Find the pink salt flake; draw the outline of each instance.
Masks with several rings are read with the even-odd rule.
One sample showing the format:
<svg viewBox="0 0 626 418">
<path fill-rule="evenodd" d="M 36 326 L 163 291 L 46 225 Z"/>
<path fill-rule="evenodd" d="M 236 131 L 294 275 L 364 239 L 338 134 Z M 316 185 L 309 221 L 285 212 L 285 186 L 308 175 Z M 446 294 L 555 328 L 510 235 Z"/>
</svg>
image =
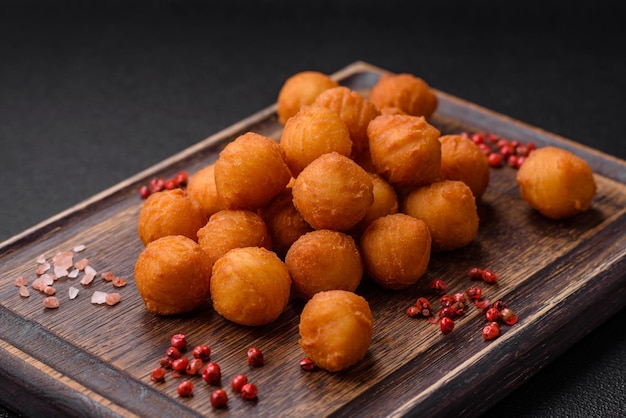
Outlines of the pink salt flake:
<svg viewBox="0 0 626 418">
<path fill-rule="evenodd" d="M 27 284 L 27 280 L 25 276 L 21 275 L 15 280 L 14 285 L 17 287 L 25 286 Z"/>
<path fill-rule="evenodd" d="M 55 279 L 55 276 L 51 274 L 44 274 L 40 276 L 40 278 L 42 282 L 45 286 L 49 286 L 53 284 Z"/>
<path fill-rule="evenodd" d="M 45 308 L 51 309 L 55 309 L 59 307 L 59 301 L 57 297 L 53 296 L 49 296 L 44 299 L 43 303 Z"/>
<path fill-rule="evenodd" d="M 92 267 L 88 265 L 84 268 L 84 270 L 85 274 L 89 275 L 93 275 L 94 277 L 97 275 L 97 271 Z"/>
<path fill-rule="evenodd" d="M 111 272 L 109 271 L 105 272 L 103 272 L 101 276 L 102 276 L 103 280 L 107 281 L 111 281 L 115 279 L 116 276 Z"/>
<path fill-rule="evenodd" d="M 121 298 L 120 294 L 118 293 L 110 293 L 106 295 L 105 300 L 106 304 L 110 306 L 111 306 L 115 305 L 120 302 Z"/>
<path fill-rule="evenodd" d="M 85 274 L 81 280 L 80 283 L 83 285 L 89 285 L 93 280 L 95 276 L 96 275 L 90 274 Z"/>
<path fill-rule="evenodd" d="M 91 299 L 91 303 L 94 304 L 102 304 L 106 303 L 107 292 L 97 291 L 95 291 L 92 295 Z"/>
<path fill-rule="evenodd" d="M 64 252 L 60 252 L 56 254 L 53 258 L 53 267 L 61 267 L 67 269 L 73 266 L 73 259 L 74 253 L 70 251 L 66 251 Z"/>
<path fill-rule="evenodd" d="M 71 279 L 78 277 L 79 271 L 78 269 L 72 269 L 68 274 L 68 278 L 73 278 Z"/>
<path fill-rule="evenodd" d="M 46 262 L 46 259 L 45 254 L 41 254 L 36 260 L 37 265 L 38 264 L 42 264 Z"/>
<path fill-rule="evenodd" d="M 86 258 L 84 258 L 74 263 L 74 268 L 81 271 L 85 269 L 86 268 L 88 264 L 88 259 Z"/>
<path fill-rule="evenodd" d="M 71 286 L 68 290 L 69 298 L 71 300 L 75 299 L 77 296 L 79 292 L 79 289 L 75 287 Z"/>
<path fill-rule="evenodd" d="M 25 298 L 30 296 L 30 293 L 28 289 L 25 285 L 21 285 L 20 287 L 19 285 L 19 292 L 20 296 L 24 297 Z"/>
<path fill-rule="evenodd" d="M 40 263 L 36 271 L 37 276 L 38 275 L 41 275 L 47 272 L 50 268 L 51 267 L 49 263 L 44 261 L 43 263 Z"/>
<path fill-rule="evenodd" d="M 115 277 L 112 282 L 113 286 L 116 287 L 122 287 L 126 286 L 127 283 L 125 279 L 120 277 Z"/>
<path fill-rule="evenodd" d="M 75 246 L 73 249 L 74 252 L 77 253 L 84 251 L 86 247 L 84 244 L 82 244 Z"/>
<path fill-rule="evenodd" d="M 55 294 L 56 293 L 56 289 L 54 287 L 50 286 L 45 286 L 43 290 L 43 293 L 49 296 L 51 296 Z"/>
<path fill-rule="evenodd" d="M 56 266 L 54 268 L 54 273 L 57 278 L 60 278 L 67 277 L 69 273 L 67 268 L 66 267 Z"/>
<path fill-rule="evenodd" d="M 41 277 L 36 279 L 35 279 L 31 285 L 32 288 L 39 291 L 43 291 L 43 290 L 46 286 L 43 279 Z"/>
</svg>

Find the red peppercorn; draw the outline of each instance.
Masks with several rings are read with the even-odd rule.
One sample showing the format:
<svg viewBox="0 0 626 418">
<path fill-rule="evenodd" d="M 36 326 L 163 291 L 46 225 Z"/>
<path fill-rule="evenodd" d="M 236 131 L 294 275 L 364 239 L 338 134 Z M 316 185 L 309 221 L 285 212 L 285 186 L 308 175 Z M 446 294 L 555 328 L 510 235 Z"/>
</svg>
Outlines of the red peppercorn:
<svg viewBox="0 0 626 418">
<path fill-rule="evenodd" d="M 177 183 L 173 180 L 175 179 L 168 179 L 165 183 L 164 188 L 167 190 L 171 190 L 175 189 L 179 187 Z"/>
<path fill-rule="evenodd" d="M 208 362 L 202 372 L 202 378 L 207 384 L 212 385 L 218 385 L 221 381 L 221 368 L 217 363 L 213 362 Z"/>
<path fill-rule="evenodd" d="M 162 191 L 165 187 L 165 179 L 163 178 L 155 178 L 150 181 L 150 189 L 153 193 L 156 192 Z"/>
<path fill-rule="evenodd" d="M 471 280 L 482 280 L 482 269 L 478 267 L 472 267 L 468 272 L 468 278 Z"/>
<path fill-rule="evenodd" d="M 442 333 L 444 334 L 448 334 L 453 331 L 454 326 L 454 322 L 451 318 L 444 316 L 439 321 L 440 328 Z"/>
<path fill-rule="evenodd" d="M 451 307 L 449 309 L 453 310 L 456 316 L 461 316 L 465 314 L 466 310 L 465 305 L 463 302 L 459 301 L 455 301 Z"/>
<path fill-rule="evenodd" d="M 151 373 L 150 379 L 155 382 L 160 382 L 164 380 L 165 378 L 166 370 L 163 368 L 155 368 Z"/>
<path fill-rule="evenodd" d="M 453 319 L 457 317 L 457 315 L 455 311 L 452 307 L 443 307 L 439 312 L 439 318 L 444 318 L 444 317 L 448 318 Z"/>
<path fill-rule="evenodd" d="M 503 311 L 501 310 L 507 307 L 505 303 L 503 301 L 499 300 L 495 302 L 491 305 L 499 311 Z"/>
<path fill-rule="evenodd" d="M 492 153 L 488 155 L 488 161 L 490 166 L 493 167 L 499 167 L 502 165 L 502 161 L 503 159 L 501 154 L 497 153 Z"/>
<path fill-rule="evenodd" d="M 248 381 L 247 377 L 243 374 L 237 374 L 232 378 L 231 382 L 231 386 L 234 392 L 240 392 L 242 388 Z"/>
<path fill-rule="evenodd" d="M 440 303 L 442 307 L 449 307 L 453 304 L 454 300 L 453 300 L 452 296 L 448 295 L 443 295 L 440 299 Z"/>
<path fill-rule="evenodd" d="M 200 359 L 204 361 L 208 361 L 210 359 L 211 351 L 210 347 L 209 347 L 205 345 L 196 345 L 192 351 L 192 356 L 195 358 Z"/>
<path fill-rule="evenodd" d="M 181 358 L 182 355 L 179 350 L 175 347 L 169 347 L 166 351 L 166 355 L 170 360 L 171 361 Z"/>
<path fill-rule="evenodd" d="M 472 141 L 477 144 L 480 144 L 484 142 L 484 137 L 483 135 L 479 133 L 476 133 L 471 136 Z"/>
<path fill-rule="evenodd" d="M 482 336 L 484 340 L 492 340 L 496 338 L 500 335 L 500 330 L 498 325 L 497 322 L 490 322 L 489 324 L 485 326 L 482 330 Z"/>
<path fill-rule="evenodd" d="M 264 358 L 263 353 L 259 349 L 255 347 L 252 347 L 248 349 L 247 354 L 248 360 L 248 364 L 255 367 L 259 367 L 264 365 Z"/>
<path fill-rule="evenodd" d="M 445 294 L 447 286 L 446 285 L 441 279 L 435 279 L 430 283 L 430 287 L 434 292 L 434 293 L 438 295 L 441 295 Z"/>
<path fill-rule="evenodd" d="M 302 359 L 301 359 L 299 363 L 300 366 L 302 370 L 309 371 L 311 371 L 315 369 L 315 365 L 313 361 L 310 358 L 306 357 Z"/>
<path fill-rule="evenodd" d="M 139 190 L 140 196 L 144 199 L 145 199 L 150 196 L 151 192 L 148 186 L 144 185 L 142 186 L 141 186 Z"/>
<path fill-rule="evenodd" d="M 187 342 L 186 335 L 184 334 L 176 334 L 171 337 L 171 341 L 170 342 L 172 347 L 174 347 L 180 351 L 181 352 L 185 350 L 187 346 Z"/>
<path fill-rule="evenodd" d="M 453 295 L 452 297 L 454 302 L 466 302 L 466 296 L 464 292 L 458 292 L 454 294 Z"/>
<path fill-rule="evenodd" d="M 202 360 L 197 358 L 193 358 L 192 360 L 188 362 L 188 364 L 186 368 L 186 373 L 189 375 L 195 375 L 199 374 L 202 369 L 203 365 L 203 361 Z"/>
<path fill-rule="evenodd" d="M 159 364 L 161 368 L 167 369 L 171 368 L 171 359 L 167 357 L 164 357 L 159 360 Z"/>
<path fill-rule="evenodd" d="M 421 297 L 419 298 L 418 298 L 415 304 L 416 307 L 421 310 L 425 308 L 429 308 L 431 307 L 430 303 L 426 298 L 422 297 Z"/>
<path fill-rule="evenodd" d="M 226 406 L 228 402 L 228 396 L 226 392 L 222 389 L 218 389 L 214 391 L 213 391 L 210 396 L 210 401 L 213 408 L 221 408 L 226 407 Z"/>
<path fill-rule="evenodd" d="M 186 357 L 182 357 L 180 358 L 172 361 L 171 366 L 172 370 L 179 373 L 186 373 L 186 370 L 189 363 L 189 361 Z"/>
<path fill-rule="evenodd" d="M 420 315 L 421 313 L 417 306 L 413 305 L 406 309 L 406 314 L 410 317 L 414 317 Z"/>
<path fill-rule="evenodd" d="M 482 278 L 484 282 L 491 284 L 493 284 L 497 282 L 498 276 L 496 273 L 489 269 L 484 269 L 482 272 Z"/>
<path fill-rule="evenodd" d="M 241 389 L 241 394 L 242 398 L 250 400 L 257 398 L 258 390 L 258 389 L 255 384 L 250 383 L 246 383 Z"/>
<path fill-rule="evenodd" d="M 465 292 L 468 298 L 471 299 L 475 300 L 476 299 L 480 299 L 482 295 L 482 291 L 481 288 L 475 287 L 470 287 Z"/>
<path fill-rule="evenodd" d="M 485 314 L 486 315 L 486 319 L 491 322 L 497 321 L 499 320 L 501 315 L 499 310 L 493 307 L 489 307 L 491 308 L 488 308 Z"/>
<path fill-rule="evenodd" d="M 500 312 L 500 319 L 508 325 L 513 325 L 517 322 L 518 318 L 516 314 L 509 308 L 507 307 L 508 308 L 503 308 Z"/>
<path fill-rule="evenodd" d="M 179 171 L 174 177 L 175 182 L 180 186 L 184 186 L 187 184 L 188 180 L 188 173 L 185 171 Z"/>
<path fill-rule="evenodd" d="M 187 380 L 180 383 L 177 388 L 177 392 L 179 396 L 184 397 L 189 397 L 193 395 L 194 387 L 193 382 Z"/>
</svg>

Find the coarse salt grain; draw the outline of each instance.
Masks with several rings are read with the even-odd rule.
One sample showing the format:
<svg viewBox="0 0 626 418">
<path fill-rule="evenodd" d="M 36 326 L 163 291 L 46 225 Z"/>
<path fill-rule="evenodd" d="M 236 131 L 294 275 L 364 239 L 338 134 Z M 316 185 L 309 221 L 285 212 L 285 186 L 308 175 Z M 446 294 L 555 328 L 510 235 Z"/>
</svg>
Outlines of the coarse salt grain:
<svg viewBox="0 0 626 418">
<path fill-rule="evenodd" d="M 97 275 L 97 271 L 92 267 L 88 265 L 84 268 L 84 271 L 86 274 L 95 276 Z"/>
<path fill-rule="evenodd" d="M 86 258 L 84 258 L 74 263 L 74 268 L 82 271 L 83 270 L 87 267 L 88 263 L 88 259 Z"/>
<path fill-rule="evenodd" d="M 92 295 L 91 299 L 91 303 L 96 304 L 102 304 L 106 303 L 107 292 L 97 291 L 95 291 Z"/>
<path fill-rule="evenodd" d="M 60 278 L 67 277 L 69 273 L 66 267 L 59 266 L 55 266 L 54 269 L 54 273 L 57 278 Z"/>
<path fill-rule="evenodd" d="M 101 276 L 102 276 L 103 280 L 108 281 L 112 281 L 117 276 L 110 271 L 106 271 L 108 272 L 103 272 Z"/>
<path fill-rule="evenodd" d="M 30 293 L 28 289 L 25 285 L 21 285 L 20 287 L 19 285 L 19 292 L 20 296 L 25 297 L 29 297 Z"/>
<path fill-rule="evenodd" d="M 57 297 L 53 296 L 48 296 L 50 297 L 45 298 L 43 302 L 44 307 L 51 309 L 55 309 L 59 307 L 59 301 Z"/>
<path fill-rule="evenodd" d="M 68 277 L 71 278 L 76 278 L 78 275 L 80 270 L 74 269 L 68 273 Z"/>
<path fill-rule="evenodd" d="M 45 263 L 46 262 L 46 258 L 44 254 L 42 254 L 36 259 L 36 263 L 41 264 Z"/>
<path fill-rule="evenodd" d="M 83 285 L 89 285 L 93 280 L 95 276 L 96 275 L 89 274 L 85 274 L 81 280 L 80 283 Z"/>
<path fill-rule="evenodd" d="M 49 263 L 44 261 L 43 263 L 40 263 L 36 271 L 37 276 L 38 275 L 41 275 L 48 271 L 50 268 L 51 267 Z"/>
<path fill-rule="evenodd" d="M 21 275 L 15 280 L 14 285 L 18 287 L 23 286 L 27 284 L 27 279 L 24 277 L 26 276 Z"/>
<path fill-rule="evenodd" d="M 41 291 L 45 288 L 46 284 L 44 282 L 42 278 L 37 278 L 32 282 L 31 287 L 36 290 Z"/>
<path fill-rule="evenodd" d="M 50 286 L 46 286 L 43 290 L 43 294 L 44 293 L 49 296 L 51 296 L 55 294 L 56 293 L 56 289 L 54 287 Z"/>
<path fill-rule="evenodd" d="M 110 294 L 106 294 L 105 301 L 107 305 L 111 306 L 115 305 L 120 302 L 121 298 L 120 294 L 118 293 L 108 293 Z"/>
<path fill-rule="evenodd" d="M 113 279 L 112 283 L 114 287 L 122 287 L 126 286 L 127 283 L 125 279 L 120 277 L 117 277 Z"/>
<path fill-rule="evenodd" d="M 68 291 L 69 297 L 71 300 L 76 298 L 79 292 L 79 289 L 75 287 L 71 286 Z"/>
<path fill-rule="evenodd" d="M 84 244 L 82 244 L 75 246 L 73 249 L 74 252 L 78 253 L 84 251 L 86 247 Z"/>
<path fill-rule="evenodd" d="M 49 274 L 42 274 L 44 275 L 40 276 L 41 281 L 45 286 L 49 286 L 53 284 L 54 282 L 55 277 L 53 275 Z"/>
</svg>

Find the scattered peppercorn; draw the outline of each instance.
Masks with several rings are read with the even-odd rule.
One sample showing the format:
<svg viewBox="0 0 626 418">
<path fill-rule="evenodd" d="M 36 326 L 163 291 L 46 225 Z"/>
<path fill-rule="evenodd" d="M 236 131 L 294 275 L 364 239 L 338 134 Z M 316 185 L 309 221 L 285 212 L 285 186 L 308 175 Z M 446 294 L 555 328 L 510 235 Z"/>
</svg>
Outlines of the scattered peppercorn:
<svg viewBox="0 0 626 418">
<path fill-rule="evenodd" d="M 210 401 L 213 408 L 222 408 L 226 406 L 228 402 L 228 396 L 226 392 L 222 389 L 218 389 L 214 391 L 213 391 L 210 396 Z"/>
<path fill-rule="evenodd" d="M 189 397 L 193 395 L 194 389 L 194 385 L 192 381 L 186 380 L 187 381 L 183 381 L 178 385 L 177 390 L 178 395 L 182 397 Z"/>
<path fill-rule="evenodd" d="M 242 398 L 250 400 L 255 399 L 257 398 L 258 390 L 258 388 L 252 383 L 247 383 L 241 387 L 241 394 Z"/>
<path fill-rule="evenodd" d="M 248 364 L 255 367 L 259 367 L 264 365 L 264 360 L 263 353 L 259 349 L 255 347 L 250 347 L 247 352 Z"/>
</svg>

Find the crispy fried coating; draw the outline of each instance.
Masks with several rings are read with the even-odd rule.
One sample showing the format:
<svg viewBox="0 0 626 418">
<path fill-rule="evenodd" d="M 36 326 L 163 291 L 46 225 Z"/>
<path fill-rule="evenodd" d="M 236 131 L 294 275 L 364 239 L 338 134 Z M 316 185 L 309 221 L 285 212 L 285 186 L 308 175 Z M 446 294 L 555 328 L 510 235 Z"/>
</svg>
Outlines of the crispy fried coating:
<svg viewBox="0 0 626 418">
<path fill-rule="evenodd" d="M 313 102 L 320 93 L 327 89 L 338 86 L 338 83 L 329 76 L 318 71 L 302 71 L 287 78 L 279 92 L 277 102 L 277 111 L 279 124 L 286 125 L 287 120 L 298 112 L 302 106 L 312 104 Z"/>
<path fill-rule="evenodd" d="M 469 186 L 477 200 L 481 198 L 488 186 L 490 178 L 490 165 L 487 157 L 471 139 L 460 135 L 444 135 L 439 138 L 441 145 L 441 179 L 448 180 L 461 180 Z"/>
<path fill-rule="evenodd" d="M 398 74 L 389 74 L 381 76 L 377 82 L 372 88 L 369 96 L 369 100 L 380 109 L 389 108 L 398 108 L 410 115 L 417 116 L 422 116 L 429 120 L 436 110 L 438 105 L 438 99 L 434 92 L 424 80 L 412 74 L 404 73 Z"/>
<path fill-rule="evenodd" d="M 217 193 L 214 174 L 215 164 L 213 163 L 203 168 L 192 175 L 189 180 L 187 186 L 187 195 L 193 200 L 197 201 L 204 210 L 207 217 L 209 217 L 220 210 L 224 209 Z"/>
</svg>

